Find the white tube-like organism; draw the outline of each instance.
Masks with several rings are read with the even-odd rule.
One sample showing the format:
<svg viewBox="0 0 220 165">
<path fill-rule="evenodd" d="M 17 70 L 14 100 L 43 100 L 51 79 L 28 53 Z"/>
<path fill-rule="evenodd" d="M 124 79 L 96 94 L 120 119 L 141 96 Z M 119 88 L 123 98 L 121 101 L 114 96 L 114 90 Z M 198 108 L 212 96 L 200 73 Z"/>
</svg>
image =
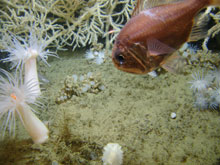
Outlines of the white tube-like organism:
<svg viewBox="0 0 220 165">
<path fill-rule="evenodd" d="M 15 133 L 16 121 L 16 116 L 19 116 L 26 130 L 31 137 L 34 143 L 43 143 L 47 140 L 49 136 L 49 132 L 47 128 L 42 121 L 38 119 L 38 117 L 34 114 L 35 110 L 30 105 L 35 105 L 42 108 L 42 103 L 36 100 L 36 96 L 38 96 L 38 91 L 36 91 L 36 81 L 23 82 L 22 72 L 19 72 L 14 76 L 2 69 L 0 69 L 0 105 L 0 119 L 4 121 L 2 121 L 2 136 L 4 137 L 6 130 L 8 129 L 11 136 L 12 131 L 14 137 Z"/>
<path fill-rule="evenodd" d="M 42 38 L 38 36 L 34 33 L 33 29 L 29 35 L 27 40 L 24 39 L 18 36 L 16 36 L 12 34 L 5 35 L 6 40 L 3 44 L 4 49 L 0 51 L 8 52 L 9 54 L 7 58 L 1 60 L 4 62 L 9 62 L 13 63 L 11 68 L 16 68 L 16 70 L 25 68 L 24 69 L 25 75 L 24 79 L 25 83 L 31 81 L 37 84 L 34 87 L 37 93 L 39 94 L 35 96 L 37 97 L 41 94 L 40 85 L 38 77 L 37 66 L 37 58 L 40 58 L 45 64 L 49 65 L 47 62 L 48 56 L 53 56 L 58 57 L 56 53 L 57 52 L 52 52 L 48 50 L 45 50 L 49 43 L 46 39 L 46 37 Z"/>
</svg>

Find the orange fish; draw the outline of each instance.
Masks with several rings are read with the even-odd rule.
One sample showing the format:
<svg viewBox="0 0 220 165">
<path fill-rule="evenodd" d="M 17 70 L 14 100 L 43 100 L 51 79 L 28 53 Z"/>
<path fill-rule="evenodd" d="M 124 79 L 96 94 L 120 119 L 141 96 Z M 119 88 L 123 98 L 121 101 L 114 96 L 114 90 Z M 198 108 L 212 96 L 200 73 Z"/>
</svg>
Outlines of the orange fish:
<svg viewBox="0 0 220 165">
<path fill-rule="evenodd" d="M 138 0 L 131 19 L 127 23 L 124 27 L 120 32 L 115 41 L 112 53 L 112 59 L 115 65 L 118 69 L 126 72 L 138 74 L 142 74 L 150 72 L 161 66 L 167 70 L 175 72 L 169 63 L 178 56 L 170 56 L 176 52 L 175 51 L 179 49 L 183 43 L 189 41 L 189 38 L 197 38 L 201 37 L 204 32 L 204 26 L 199 27 L 194 20 L 194 18 L 200 10 L 210 5 L 220 5 L 220 0 L 153 0 L 155 1 L 146 0 L 146 2 L 143 0 Z M 146 10 L 146 6 L 154 6 Z"/>
</svg>

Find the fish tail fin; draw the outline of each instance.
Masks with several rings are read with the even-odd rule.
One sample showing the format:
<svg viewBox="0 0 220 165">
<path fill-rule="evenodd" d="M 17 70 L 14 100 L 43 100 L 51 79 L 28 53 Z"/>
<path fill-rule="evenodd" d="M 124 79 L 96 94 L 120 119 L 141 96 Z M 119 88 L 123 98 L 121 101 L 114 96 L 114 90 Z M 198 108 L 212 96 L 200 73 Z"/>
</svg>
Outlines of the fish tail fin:
<svg viewBox="0 0 220 165">
<path fill-rule="evenodd" d="M 210 0 L 210 5 L 219 6 L 220 6 L 220 0 Z"/>
</svg>

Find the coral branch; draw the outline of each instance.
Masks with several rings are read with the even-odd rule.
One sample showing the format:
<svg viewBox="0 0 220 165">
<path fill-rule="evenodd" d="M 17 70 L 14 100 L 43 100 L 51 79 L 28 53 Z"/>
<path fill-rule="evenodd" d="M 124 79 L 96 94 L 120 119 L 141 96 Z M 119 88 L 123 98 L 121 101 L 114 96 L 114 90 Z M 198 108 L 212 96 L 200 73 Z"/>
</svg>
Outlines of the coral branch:
<svg viewBox="0 0 220 165">
<path fill-rule="evenodd" d="M 61 48 L 67 46 L 71 46 L 73 50 L 77 47 L 86 46 L 86 45 L 95 44 L 105 37 L 106 41 L 106 47 L 108 47 L 112 44 L 117 33 L 107 34 L 109 30 L 114 30 L 118 32 L 130 17 L 130 13 L 132 12 L 135 1 L 131 0 L 92 0 L 88 1 L 84 0 L 36 0 L 22 0 L 18 1 L 12 0 L 3 0 L 0 6 L 1 19 L 0 26 L 2 32 L 0 35 L 11 31 L 14 35 L 25 36 L 27 37 L 30 29 L 33 29 L 43 36 L 47 36 L 47 41 L 54 41 L 51 44 L 57 48 Z M 4 48 L 0 40 L 0 48 Z"/>
</svg>

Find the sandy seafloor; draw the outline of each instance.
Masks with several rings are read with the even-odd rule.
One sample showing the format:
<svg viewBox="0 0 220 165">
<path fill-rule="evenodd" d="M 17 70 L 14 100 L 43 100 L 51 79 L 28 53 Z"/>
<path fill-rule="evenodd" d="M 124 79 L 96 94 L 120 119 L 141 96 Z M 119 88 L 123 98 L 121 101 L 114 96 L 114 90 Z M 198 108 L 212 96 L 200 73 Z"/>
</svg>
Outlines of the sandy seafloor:
<svg viewBox="0 0 220 165">
<path fill-rule="evenodd" d="M 120 144 L 124 153 L 123 162 L 124 165 L 152 165 L 156 164 L 175 165 L 185 164 L 194 165 L 215 165 L 220 164 L 220 118 L 218 112 L 210 110 L 200 111 L 193 106 L 194 98 L 188 82 L 192 80 L 191 73 L 179 74 L 175 75 L 167 72 L 164 72 L 157 77 L 153 78 L 147 75 L 136 75 L 130 74 L 117 70 L 114 66 L 110 58 L 104 63 L 100 65 L 89 63 L 83 56 L 84 52 L 74 52 L 68 51 L 64 52 L 58 52 L 60 59 L 53 58 L 49 60 L 50 67 L 42 65 L 39 66 L 40 73 L 46 77 L 50 82 L 41 86 L 45 89 L 43 94 L 45 97 L 44 101 L 45 106 L 40 115 L 38 115 L 40 119 L 47 123 L 50 131 L 50 138 L 48 142 L 42 145 L 33 144 L 23 127 L 19 122 L 15 141 L 8 138 L 0 143 L 0 164 L 5 165 L 25 165 L 23 164 L 38 165 L 63 164 L 102 165 L 101 161 L 103 148 L 106 144 L 111 142 Z M 79 75 L 89 73 L 87 72 L 100 73 L 102 81 L 105 86 L 105 90 L 97 94 L 86 93 L 85 95 L 78 97 L 76 96 L 66 102 L 58 105 L 54 102 L 56 98 L 66 76 L 75 74 Z M 176 119 L 171 119 L 170 115 L 174 111 L 177 115 Z M 192 73 L 199 70 L 192 68 Z"/>
</svg>

